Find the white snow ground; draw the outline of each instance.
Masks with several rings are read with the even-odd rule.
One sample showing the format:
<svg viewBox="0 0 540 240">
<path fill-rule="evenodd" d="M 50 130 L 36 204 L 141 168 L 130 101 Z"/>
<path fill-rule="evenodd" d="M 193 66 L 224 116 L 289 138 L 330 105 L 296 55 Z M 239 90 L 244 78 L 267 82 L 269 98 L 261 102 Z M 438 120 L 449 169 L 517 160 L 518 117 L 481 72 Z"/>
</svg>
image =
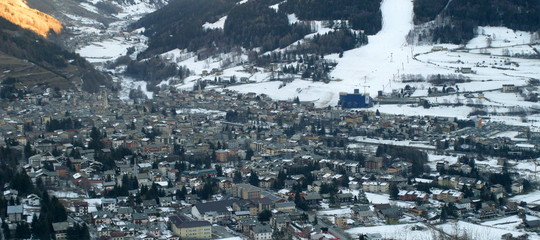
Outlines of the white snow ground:
<svg viewBox="0 0 540 240">
<path fill-rule="evenodd" d="M 115 59 L 126 54 L 127 52 L 126 42 L 119 38 L 112 38 L 114 39 L 109 39 L 105 41 L 92 43 L 78 50 L 77 53 L 84 57 L 89 61 L 94 63 L 99 62 L 103 62 Z"/>
<path fill-rule="evenodd" d="M 223 29 L 224 27 L 225 22 L 227 18 L 227 16 L 224 16 L 217 21 L 213 23 L 210 23 L 206 22 L 203 26 L 204 29 Z"/>
<path fill-rule="evenodd" d="M 130 56 L 134 57 L 138 53 L 145 50 L 147 47 L 146 43 L 147 39 L 142 33 L 145 29 L 137 29 L 132 32 L 125 31 L 127 25 L 145 15 L 156 10 L 156 6 L 147 0 L 135 0 L 130 4 L 119 6 L 122 11 L 114 16 L 119 20 L 109 24 L 108 28 L 104 30 L 104 26 L 94 20 L 71 15 L 66 15 L 77 23 L 75 27 L 69 27 L 78 37 L 82 37 L 86 40 L 79 43 L 81 44 L 75 52 L 84 57 L 90 62 L 99 66 L 108 61 L 113 61 L 117 58 L 126 54 L 128 48 L 133 47 L 136 51 Z M 146 90 L 146 82 L 142 81 L 136 81 L 127 77 L 121 77 L 115 80 L 121 81 L 122 90 L 120 93 L 120 99 L 128 99 L 128 94 L 130 90 L 140 88 L 150 99 L 154 94 Z M 95 13 L 97 9 L 94 5 L 103 0 L 92 0 L 87 3 L 81 3 L 81 6 Z"/>
<path fill-rule="evenodd" d="M 386 225 L 380 226 L 352 228 L 346 231 L 354 237 L 359 234 L 374 233 L 380 233 L 384 238 L 404 240 L 416 239 L 433 240 L 442 239 L 441 235 L 438 231 L 427 226 L 422 223 L 416 223 L 412 224 Z M 502 234 L 511 233 L 515 237 L 526 233 L 511 229 L 503 229 L 495 227 L 472 224 L 467 222 L 459 221 L 455 223 L 447 223 L 435 226 L 435 228 L 442 231 L 446 234 L 453 237 L 457 236 L 461 237 L 465 235 L 470 237 L 466 239 L 485 240 L 501 239 Z M 540 239 L 537 235 L 530 235 L 529 239 Z"/>
</svg>

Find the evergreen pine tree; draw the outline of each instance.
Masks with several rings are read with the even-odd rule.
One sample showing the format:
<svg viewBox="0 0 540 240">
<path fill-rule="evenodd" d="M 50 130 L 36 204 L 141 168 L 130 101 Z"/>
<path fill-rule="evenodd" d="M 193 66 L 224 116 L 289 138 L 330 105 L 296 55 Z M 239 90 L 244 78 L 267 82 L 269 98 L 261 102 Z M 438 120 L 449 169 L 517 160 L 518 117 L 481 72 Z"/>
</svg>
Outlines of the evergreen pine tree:
<svg viewBox="0 0 540 240">
<path fill-rule="evenodd" d="M 396 184 L 392 184 L 390 187 L 390 198 L 395 200 L 398 199 L 399 190 Z"/>
<path fill-rule="evenodd" d="M 15 238 L 20 239 L 27 239 L 31 237 L 31 234 L 30 227 L 27 222 L 22 222 L 17 224 L 15 232 Z"/>
<path fill-rule="evenodd" d="M 9 228 L 9 227 L 6 222 L 3 222 L 2 225 L 3 235 L 5 239 L 11 239 L 11 232 Z"/>
<path fill-rule="evenodd" d="M 234 173 L 233 182 L 236 183 L 241 183 L 242 181 L 242 176 L 240 172 L 241 171 L 237 171 Z"/>
<path fill-rule="evenodd" d="M 259 181 L 260 181 L 258 176 L 256 172 L 252 170 L 249 178 L 249 183 L 254 186 L 259 186 Z"/>
</svg>

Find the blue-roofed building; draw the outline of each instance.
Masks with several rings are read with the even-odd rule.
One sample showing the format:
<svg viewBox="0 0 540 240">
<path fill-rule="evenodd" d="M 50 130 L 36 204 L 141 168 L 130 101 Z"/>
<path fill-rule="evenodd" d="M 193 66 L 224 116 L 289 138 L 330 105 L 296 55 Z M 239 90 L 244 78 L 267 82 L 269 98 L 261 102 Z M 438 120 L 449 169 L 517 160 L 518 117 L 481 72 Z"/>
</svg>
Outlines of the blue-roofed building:
<svg viewBox="0 0 540 240">
<path fill-rule="evenodd" d="M 359 93 L 359 89 L 354 89 L 354 93 L 350 94 L 351 93 L 340 93 L 340 96 L 338 104 L 339 105 L 343 108 L 368 108 L 373 106 L 373 102 L 371 98 L 367 95 L 363 95 Z"/>
</svg>

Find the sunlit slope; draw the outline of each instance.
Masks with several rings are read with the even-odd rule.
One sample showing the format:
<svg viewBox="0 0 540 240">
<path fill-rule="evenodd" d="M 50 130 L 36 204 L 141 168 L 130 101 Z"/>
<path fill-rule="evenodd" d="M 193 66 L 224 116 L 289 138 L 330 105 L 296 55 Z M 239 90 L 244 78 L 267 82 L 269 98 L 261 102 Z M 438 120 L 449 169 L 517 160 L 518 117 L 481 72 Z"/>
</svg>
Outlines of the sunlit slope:
<svg viewBox="0 0 540 240">
<path fill-rule="evenodd" d="M 27 4 L 25 0 L 0 0 L 0 16 L 17 25 L 22 28 L 30 30 L 46 38 L 51 30 L 56 33 L 60 33 L 62 30 L 62 23 L 53 17 L 42 12 L 38 10 L 30 8 Z"/>
</svg>

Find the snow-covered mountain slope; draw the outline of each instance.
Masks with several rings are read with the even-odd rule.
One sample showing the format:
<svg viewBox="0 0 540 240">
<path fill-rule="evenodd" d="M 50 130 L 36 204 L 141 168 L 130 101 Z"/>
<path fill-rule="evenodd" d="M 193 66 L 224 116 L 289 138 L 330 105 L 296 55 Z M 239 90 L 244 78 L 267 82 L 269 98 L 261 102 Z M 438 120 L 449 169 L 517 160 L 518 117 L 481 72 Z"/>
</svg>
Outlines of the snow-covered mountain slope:
<svg viewBox="0 0 540 240">
<path fill-rule="evenodd" d="M 60 37 L 65 46 L 71 50 L 75 50 L 85 46 L 91 41 L 107 39 L 113 33 L 117 35 L 122 35 L 122 28 L 143 16 L 158 9 L 166 4 L 169 0 L 64 0 L 60 1 L 56 0 L 27 0 L 30 7 L 38 9 L 53 16 L 59 20 L 65 28 L 64 33 Z"/>
<path fill-rule="evenodd" d="M 279 83 L 265 83 L 263 87 L 258 88 L 258 84 L 243 85 L 231 88 L 240 91 L 249 91 L 268 94 L 272 97 L 282 99 L 290 99 L 298 96 L 305 101 L 314 101 L 319 106 L 336 105 L 339 98 L 339 92 L 351 92 L 355 87 L 375 97 L 379 90 L 388 93 L 395 89 L 399 89 L 409 85 L 422 89 L 429 87 L 429 83 L 401 83 L 401 76 L 408 74 L 420 74 L 424 76 L 432 74 L 455 74 L 460 67 L 470 67 L 475 68 L 476 64 L 494 58 L 487 55 L 470 53 L 445 51 L 431 52 L 433 46 L 413 46 L 407 44 L 406 37 L 413 26 L 412 2 L 407 0 L 385 0 L 381 7 L 383 18 L 383 29 L 375 35 L 369 37 L 369 43 L 365 46 L 345 52 L 341 59 L 336 54 L 327 56 L 326 59 L 336 60 L 337 65 L 331 73 L 333 80 L 327 84 L 294 84 L 279 89 Z M 510 75 L 506 71 L 493 69 L 479 70 L 476 74 L 468 76 L 474 80 L 462 88 L 478 91 L 499 88 L 506 83 L 510 84 L 523 85 L 538 72 L 537 67 L 540 67 L 540 62 L 520 59 L 511 59 L 514 61 L 523 63 L 522 67 L 518 68 Z M 508 47 L 517 44 L 529 43 L 530 39 L 521 38 L 517 39 L 505 38 L 500 33 L 502 39 L 507 42 Z M 445 45 L 446 48 L 453 49 L 461 47 L 456 45 Z M 489 83 L 477 83 L 489 79 L 494 80 Z M 479 42 L 479 39 L 473 39 L 470 43 Z M 293 86 L 295 91 L 286 91 Z M 509 33 L 513 30 L 506 29 Z"/>
<path fill-rule="evenodd" d="M 160 86 L 171 84 L 179 88 L 189 90 L 204 81 L 207 88 L 220 89 L 224 87 L 241 92 L 251 92 L 266 94 L 275 99 L 291 99 L 298 97 L 303 101 L 310 101 L 319 107 L 332 106 L 337 104 L 340 92 L 352 92 L 355 88 L 374 97 L 380 92 L 387 96 L 406 87 L 414 89 L 413 98 L 423 98 L 431 102 L 435 107 L 427 109 L 413 105 L 387 105 L 375 106 L 382 112 L 417 115 L 432 115 L 467 118 L 471 112 L 481 109 L 490 114 L 492 119 L 505 120 L 532 126 L 532 122 L 515 116 L 517 111 L 534 112 L 539 108 L 536 103 L 523 101 L 539 90 L 533 86 L 525 88 L 525 93 L 502 93 L 502 84 L 525 86 L 540 74 L 540 62 L 535 57 L 538 53 L 537 34 L 500 27 L 480 27 L 475 38 L 462 45 L 443 44 L 431 45 L 410 45 L 410 31 L 414 29 L 413 1 L 403 0 L 383 0 L 381 6 L 383 28 L 377 34 L 368 37 L 368 44 L 345 51 L 341 54 L 324 54 L 324 61 L 331 64 L 327 83 L 303 76 L 302 72 L 288 73 L 283 71 L 284 67 L 302 67 L 302 60 L 296 59 L 272 62 L 268 65 L 257 65 L 250 57 L 250 48 L 233 48 L 229 51 L 212 54 L 203 57 L 204 51 L 192 52 L 185 49 L 177 49 L 160 54 L 161 59 L 191 69 L 192 75 L 185 79 L 172 79 L 162 82 Z M 90 40 L 86 39 L 83 44 L 78 44 L 79 53 L 98 63 L 108 61 L 126 53 L 128 47 L 135 47 L 132 58 L 146 47 L 147 39 L 140 34 L 144 29 L 125 31 L 127 20 L 117 20 L 103 29 L 92 33 L 91 28 L 77 27 L 80 31 L 94 34 Z M 323 34 L 338 31 L 339 27 L 348 25 L 348 21 L 299 20 L 295 14 L 288 14 L 289 25 L 298 23 L 311 25 L 312 33 L 286 47 L 262 53 L 258 56 L 271 58 L 277 54 L 284 54 L 298 49 L 298 44 L 303 44 L 316 38 L 316 33 Z M 455 77 L 465 80 L 457 82 L 460 94 L 428 95 L 428 88 L 437 88 L 440 92 L 443 85 L 428 81 L 439 76 Z M 229 15 L 223 14 L 200 23 L 202 29 L 206 31 L 223 31 Z M 145 82 L 132 83 L 137 79 L 125 78 L 125 86 L 144 86 Z M 278 2 L 269 8 L 279 12 L 280 6 Z M 529 115 L 528 120 L 540 119 L 537 115 Z M 122 68 L 117 68 L 116 73 L 121 76 Z M 454 82 L 444 83 L 454 88 Z M 235 79 L 236 83 L 228 84 L 230 79 Z M 461 73 L 462 69 L 471 69 L 466 73 Z M 126 16 L 119 13 L 114 17 Z M 236 5 L 246 4 L 240 1 Z"/>
<path fill-rule="evenodd" d="M 407 59 L 411 60 L 411 47 L 407 46 L 405 37 L 412 28 L 412 2 L 405 0 L 385 0 L 381 6 L 383 18 L 383 29 L 375 35 L 369 37 L 369 43 L 365 46 L 345 52 L 340 59 L 336 53 L 325 58 L 335 60 L 338 64 L 331 74 L 333 81 L 327 84 L 310 84 L 306 82 L 302 84 L 292 84 L 279 88 L 280 83 L 269 83 L 260 88 L 255 84 L 240 86 L 231 88 L 240 91 L 249 91 L 267 94 L 272 97 L 280 99 L 290 99 L 297 96 L 303 101 L 313 101 L 319 106 L 336 105 L 339 98 L 339 92 L 350 92 L 355 88 L 364 89 L 372 95 L 385 88 L 390 91 L 391 80 L 396 80 L 398 72 L 405 65 L 401 63 L 407 63 Z M 426 64 L 419 64 L 423 67 L 430 67 Z M 393 88 L 400 87 L 395 82 Z M 287 91 L 290 87 L 295 91 Z"/>
<path fill-rule="evenodd" d="M 59 36 L 67 49 L 74 51 L 94 64 L 103 71 L 110 72 L 110 70 L 103 70 L 102 65 L 108 61 L 113 61 L 118 57 L 126 55 L 129 49 L 135 59 L 136 54 L 145 49 L 147 39 L 140 33 L 145 29 L 140 29 L 133 31 L 127 31 L 127 26 L 145 15 L 158 9 L 166 4 L 169 0 L 64 0 L 60 1 L 54 0 L 27 0 L 30 6 L 48 13 L 60 19 L 65 27 L 63 34 Z M 146 92 L 146 82 L 137 81 L 119 74 L 110 76 L 124 88 L 121 92 L 125 98 L 130 89 L 141 87 Z"/>
</svg>

